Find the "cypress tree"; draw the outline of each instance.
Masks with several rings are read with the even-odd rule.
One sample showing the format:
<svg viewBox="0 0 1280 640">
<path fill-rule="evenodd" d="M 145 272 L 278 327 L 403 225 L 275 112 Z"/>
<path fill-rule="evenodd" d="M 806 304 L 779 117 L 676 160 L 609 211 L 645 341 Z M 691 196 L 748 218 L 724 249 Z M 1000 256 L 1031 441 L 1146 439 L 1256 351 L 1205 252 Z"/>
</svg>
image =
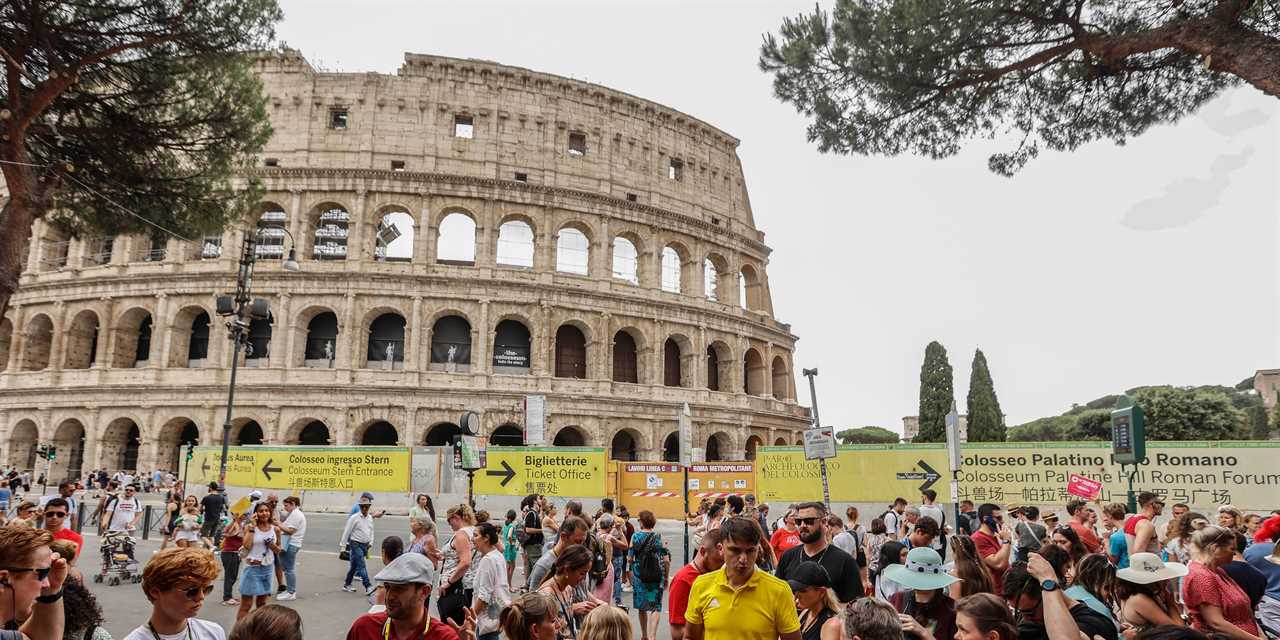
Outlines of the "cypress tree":
<svg viewBox="0 0 1280 640">
<path fill-rule="evenodd" d="M 932 341 L 927 347 L 920 377 L 919 404 L 919 431 L 913 442 L 945 442 L 945 417 L 954 403 L 953 380 L 953 370 L 948 360 L 945 348 L 936 341 Z"/>
<path fill-rule="evenodd" d="M 969 442 L 1003 442 L 1006 438 L 1005 425 L 986 359 L 982 351 L 977 349 L 972 364 L 969 389 L 967 398 L 968 438 Z"/>
</svg>

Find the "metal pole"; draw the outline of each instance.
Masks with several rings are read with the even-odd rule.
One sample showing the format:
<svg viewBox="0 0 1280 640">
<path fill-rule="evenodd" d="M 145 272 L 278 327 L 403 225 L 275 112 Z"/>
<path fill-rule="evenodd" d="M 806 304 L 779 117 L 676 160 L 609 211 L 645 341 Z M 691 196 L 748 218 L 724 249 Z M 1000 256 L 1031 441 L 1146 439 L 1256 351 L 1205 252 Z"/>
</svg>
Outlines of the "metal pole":
<svg viewBox="0 0 1280 640">
<path fill-rule="evenodd" d="M 816 391 L 815 378 L 819 371 L 815 368 L 813 369 L 803 369 L 803 375 L 808 378 L 811 394 L 811 400 L 813 419 L 813 427 L 818 428 L 821 426 L 816 395 Z M 819 462 L 822 484 L 824 505 L 830 510 L 830 498 L 828 476 L 828 472 L 825 458 L 820 458 Z"/>
<path fill-rule="evenodd" d="M 1134 490 L 1134 481 L 1138 469 L 1138 465 L 1134 463 L 1133 470 L 1129 473 L 1128 480 L 1128 490 L 1127 497 L 1128 509 L 1130 513 L 1137 513 L 1136 496 Z"/>
<path fill-rule="evenodd" d="M 183 472 L 183 489 L 182 493 L 184 497 L 187 495 L 189 490 L 188 485 L 188 477 L 190 464 L 193 456 L 193 452 L 194 444 L 188 444 L 188 451 L 185 460 Z"/>
<path fill-rule="evenodd" d="M 237 276 L 237 287 L 235 299 L 236 308 L 228 323 L 230 338 L 234 343 L 229 380 L 228 397 L 222 436 L 222 442 L 219 472 L 219 484 L 225 491 L 226 483 L 227 464 L 229 449 L 229 436 L 232 424 L 235 389 L 238 365 L 244 330 L 243 319 L 245 308 L 249 301 L 252 273 L 256 255 L 256 231 L 245 230 L 244 234 L 240 264 Z"/>
</svg>

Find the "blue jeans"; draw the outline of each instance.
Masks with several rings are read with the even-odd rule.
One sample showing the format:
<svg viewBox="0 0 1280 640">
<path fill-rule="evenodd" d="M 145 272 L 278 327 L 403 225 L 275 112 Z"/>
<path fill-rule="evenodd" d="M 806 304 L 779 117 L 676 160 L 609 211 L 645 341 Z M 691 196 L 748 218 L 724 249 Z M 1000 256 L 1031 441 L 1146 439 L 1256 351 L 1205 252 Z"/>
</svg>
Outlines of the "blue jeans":
<svg viewBox="0 0 1280 640">
<path fill-rule="evenodd" d="M 288 593 L 296 593 L 297 582 L 296 569 L 297 556 L 300 550 L 300 546 L 289 545 L 279 555 L 279 559 L 284 574 Z"/>
<path fill-rule="evenodd" d="M 354 577 L 359 577 L 362 583 L 367 589 L 371 584 L 367 571 L 366 564 L 366 557 L 370 544 L 361 542 L 350 541 L 348 546 L 349 556 L 349 569 L 345 577 L 344 586 L 350 586 Z"/>
<path fill-rule="evenodd" d="M 626 555 L 616 555 L 612 558 L 614 573 L 614 578 L 612 594 L 613 594 L 613 601 L 615 605 L 621 606 L 622 602 L 622 587 L 626 564 Z"/>
</svg>

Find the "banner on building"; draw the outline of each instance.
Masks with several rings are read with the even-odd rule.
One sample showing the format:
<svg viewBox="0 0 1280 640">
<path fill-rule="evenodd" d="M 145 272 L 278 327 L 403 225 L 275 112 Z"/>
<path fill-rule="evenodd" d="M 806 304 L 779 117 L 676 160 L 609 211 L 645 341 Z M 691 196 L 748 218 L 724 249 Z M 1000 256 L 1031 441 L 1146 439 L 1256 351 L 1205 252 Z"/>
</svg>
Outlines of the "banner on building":
<svg viewBox="0 0 1280 640">
<path fill-rule="evenodd" d="M 1128 476 L 1112 461 L 1110 443 L 1027 442 L 963 444 L 958 498 L 980 502 L 1060 505 L 1073 498 L 1066 487 L 1075 473 L 1103 484 L 1097 498 L 1104 502 L 1125 502 Z M 1272 509 L 1280 492 L 1280 473 L 1275 462 L 1280 458 L 1280 442 L 1149 442 L 1146 464 L 1139 467 L 1134 490 L 1156 492 L 1168 503 L 1181 502 L 1193 505 L 1231 504 L 1244 509 Z M 922 444 L 841 446 L 836 457 L 827 460 L 833 502 L 887 502 L 901 496 L 913 502 L 926 487 L 937 491 L 940 501 L 951 502 L 945 444 Z M 802 447 L 764 447 L 759 450 L 756 465 L 760 496 L 763 501 L 821 500 L 820 474 L 817 461 L 806 461 Z"/>
<path fill-rule="evenodd" d="M 228 486 L 272 489 L 330 491 L 363 491 L 393 493 L 404 493 L 410 490 L 410 449 L 405 447 L 325 447 L 307 446 L 291 447 L 254 446 L 229 448 L 226 482 Z M 203 484 L 218 480 L 221 460 L 221 447 L 196 447 L 187 475 L 188 483 Z"/>
<path fill-rule="evenodd" d="M 486 468 L 475 473 L 475 494 L 522 496 L 532 493 L 545 494 L 557 497 L 596 498 L 605 497 L 608 471 L 605 450 L 601 448 L 577 447 L 488 447 Z"/>
</svg>

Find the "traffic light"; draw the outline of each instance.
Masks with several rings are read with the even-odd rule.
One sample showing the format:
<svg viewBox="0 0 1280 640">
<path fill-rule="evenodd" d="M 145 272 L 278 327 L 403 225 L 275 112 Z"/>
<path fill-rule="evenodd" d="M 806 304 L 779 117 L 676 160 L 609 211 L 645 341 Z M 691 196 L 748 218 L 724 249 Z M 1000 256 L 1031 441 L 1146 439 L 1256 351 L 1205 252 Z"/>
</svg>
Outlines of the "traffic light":
<svg viewBox="0 0 1280 640">
<path fill-rule="evenodd" d="M 194 455 L 194 444 L 188 444 L 186 455 L 186 460 L 189 461 L 193 459 Z"/>
<path fill-rule="evenodd" d="M 47 459 L 51 461 L 55 459 L 56 453 L 56 446 L 50 445 L 47 450 Z"/>
<path fill-rule="evenodd" d="M 42 459 L 47 459 L 47 452 L 46 445 L 38 444 L 36 450 L 36 456 Z"/>
</svg>

